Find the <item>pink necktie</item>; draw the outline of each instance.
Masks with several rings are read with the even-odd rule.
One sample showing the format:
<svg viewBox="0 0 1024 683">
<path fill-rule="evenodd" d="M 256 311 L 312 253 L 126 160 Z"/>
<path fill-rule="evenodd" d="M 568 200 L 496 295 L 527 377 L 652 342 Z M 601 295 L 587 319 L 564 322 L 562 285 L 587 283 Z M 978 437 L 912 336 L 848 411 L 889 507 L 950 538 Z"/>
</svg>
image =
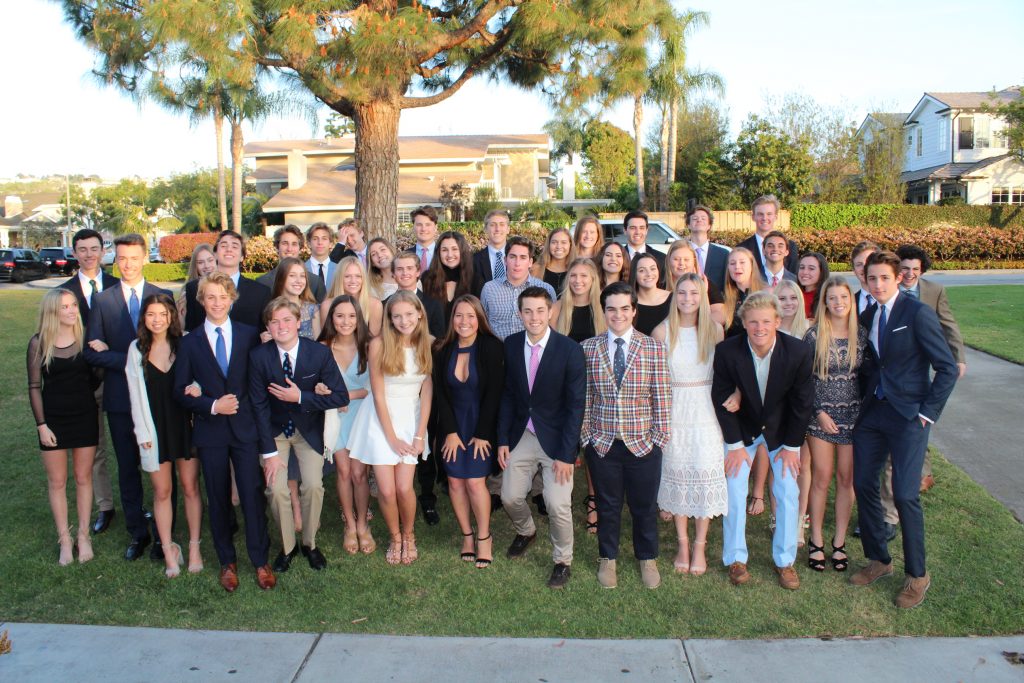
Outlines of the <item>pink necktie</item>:
<svg viewBox="0 0 1024 683">
<path fill-rule="evenodd" d="M 772 287 L 775 287 L 778 283 L 778 277 L 775 275 L 773 275 L 772 278 Z"/>
<path fill-rule="evenodd" d="M 697 248 L 697 253 L 700 271 L 700 274 L 704 275 L 705 263 L 705 258 L 704 247 Z"/>
<path fill-rule="evenodd" d="M 426 248 L 422 248 L 421 253 L 420 265 L 421 273 L 426 271 L 429 265 L 427 258 L 427 253 L 428 253 Z"/>
<path fill-rule="evenodd" d="M 531 352 L 528 373 L 528 386 L 531 393 L 533 388 L 537 370 L 539 365 L 542 348 L 539 343 L 535 345 L 531 345 Z M 531 433 L 535 433 L 532 421 L 532 417 L 528 421 L 527 428 Z"/>
</svg>

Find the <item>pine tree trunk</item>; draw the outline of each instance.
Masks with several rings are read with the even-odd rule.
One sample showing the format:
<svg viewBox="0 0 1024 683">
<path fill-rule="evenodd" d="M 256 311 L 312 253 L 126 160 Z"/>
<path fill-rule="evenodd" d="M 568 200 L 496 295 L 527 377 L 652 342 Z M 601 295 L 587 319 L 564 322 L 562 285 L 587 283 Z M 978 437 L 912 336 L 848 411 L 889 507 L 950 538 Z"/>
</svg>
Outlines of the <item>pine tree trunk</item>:
<svg viewBox="0 0 1024 683">
<path fill-rule="evenodd" d="M 670 197 L 672 185 L 676 182 L 677 172 L 678 130 L 679 106 L 680 102 L 678 98 L 673 98 L 670 104 L 669 111 L 670 120 L 669 131 L 669 155 L 666 197 Z M 672 210 L 666 201 L 665 210 Z"/>
<path fill-rule="evenodd" d="M 355 216 L 369 238 L 382 236 L 394 244 L 397 231 L 397 206 L 399 163 L 398 128 L 401 110 L 396 102 L 384 99 L 379 99 L 354 106 L 355 138 L 356 186 Z"/>
<path fill-rule="evenodd" d="M 242 192 L 243 154 L 244 141 L 241 120 L 231 119 L 231 126 L 232 187 L 232 229 L 236 232 L 241 233 L 242 225 Z"/>
<path fill-rule="evenodd" d="M 635 96 L 634 103 L 633 123 L 634 129 L 635 161 L 636 182 L 639 206 L 642 210 L 646 205 L 646 199 L 643 160 L 643 149 L 641 133 L 643 118 L 643 111 L 642 96 Z"/>
<path fill-rule="evenodd" d="M 669 146 L 669 114 L 666 106 L 663 105 L 660 132 L 660 144 L 661 170 L 659 184 L 659 201 L 658 208 L 663 211 L 668 210 L 669 196 L 669 190 L 671 182 L 669 161 L 670 157 Z"/>
<path fill-rule="evenodd" d="M 213 114 L 217 151 L 218 193 L 218 204 L 221 229 L 225 229 L 228 223 L 227 211 L 226 188 L 226 175 L 223 151 L 223 113 L 220 106 L 215 106 Z"/>
</svg>

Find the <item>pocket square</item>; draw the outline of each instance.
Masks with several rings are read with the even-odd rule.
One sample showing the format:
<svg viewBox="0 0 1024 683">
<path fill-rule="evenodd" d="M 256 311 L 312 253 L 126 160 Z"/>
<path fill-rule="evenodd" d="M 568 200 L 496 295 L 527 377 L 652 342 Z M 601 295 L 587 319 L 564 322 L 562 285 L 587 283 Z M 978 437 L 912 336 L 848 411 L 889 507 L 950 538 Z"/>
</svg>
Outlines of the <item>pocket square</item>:
<svg viewBox="0 0 1024 683">
<path fill-rule="evenodd" d="M 313 374 L 306 375 L 300 378 L 303 379 L 311 379 L 316 377 L 316 373 L 311 373 Z"/>
<path fill-rule="evenodd" d="M 898 328 L 893 329 L 892 332 L 893 333 L 899 332 L 904 330 L 907 329 L 907 326 L 905 325 Z"/>
</svg>

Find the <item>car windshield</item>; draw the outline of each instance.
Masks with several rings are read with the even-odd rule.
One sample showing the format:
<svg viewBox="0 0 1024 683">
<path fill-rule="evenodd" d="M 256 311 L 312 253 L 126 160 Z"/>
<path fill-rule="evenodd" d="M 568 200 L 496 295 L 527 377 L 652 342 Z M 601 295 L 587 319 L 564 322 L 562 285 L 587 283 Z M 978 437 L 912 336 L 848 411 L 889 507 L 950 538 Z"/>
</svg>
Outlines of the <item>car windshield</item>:
<svg viewBox="0 0 1024 683">
<path fill-rule="evenodd" d="M 0 251 L 0 259 L 12 259 L 14 256 L 13 252 L 9 250 Z"/>
</svg>

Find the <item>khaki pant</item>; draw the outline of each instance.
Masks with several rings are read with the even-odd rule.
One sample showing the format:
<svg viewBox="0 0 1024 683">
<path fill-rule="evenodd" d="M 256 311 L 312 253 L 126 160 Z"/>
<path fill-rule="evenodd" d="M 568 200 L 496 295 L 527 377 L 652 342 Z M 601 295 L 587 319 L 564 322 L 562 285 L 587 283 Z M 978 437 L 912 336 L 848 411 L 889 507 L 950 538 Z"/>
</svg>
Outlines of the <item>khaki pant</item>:
<svg viewBox="0 0 1024 683">
<path fill-rule="evenodd" d="M 297 457 L 301 474 L 300 493 L 300 503 L 303 526 L 302 531 L 302 545 L 315 548 L 315 534 L 319 527 L 324 494 L 322 476 L 324 459 L 321 454 L 312 449 L 297 430 L 290 438 L 280 434 L 274 440 L 279 455 L 286 467 L 277 473 L 271 486 L 267 491 L 268 502 L 275 520 L 281 530 L 283 551 L 287 554 L 293 550 L 295 545 L 295 528 L 288 485 L 287 466 L 290 457 Z"/>
<path fill-rule="evenodd" d="M 106 435 L 106 423 L 102 409 L 103 401 L 103 384 L 101 383 L 94 395 L 97 402 L 99 426 L 99 437 L 93 465 L 93 490 L 95 502 L 99 511 L 108 511 L 114 508 L 113 494 L 111 478 L 107 468 Z"/>
<path fill-rule="evenodd" d="M 548 513 L 554 563 L 572 564 L 573 552 L 573 524 L 571 506 L 573 479 L 562 485 L 556 482 L 553 469 L 553 460 L 544 453 L 535 435 L 527 430 L 516 447 L 510 454 L 502 479 L 501 496 L 504 509 L 508 514 L 517 534 L 527 536 L 535 534 L 536 528 L 527 499 L 535 476 L 539 468 L 543 481 L 543 494 Z"/>
<path fill-rule="evenodd" d="M 885 521 L 890 524 L 895 525 L 899 524 L 899 518 L 894 501 L 892 485 L 892 463 L 890 458 L 885 468 L 880 490 L 880 495 L 881 503 L 885 517 Z M 926 451 L 923 464 L 921 477 L 923 478 L 932 474 L 932 469 L 930 459 L 930 453 Z"/>
</svg>

